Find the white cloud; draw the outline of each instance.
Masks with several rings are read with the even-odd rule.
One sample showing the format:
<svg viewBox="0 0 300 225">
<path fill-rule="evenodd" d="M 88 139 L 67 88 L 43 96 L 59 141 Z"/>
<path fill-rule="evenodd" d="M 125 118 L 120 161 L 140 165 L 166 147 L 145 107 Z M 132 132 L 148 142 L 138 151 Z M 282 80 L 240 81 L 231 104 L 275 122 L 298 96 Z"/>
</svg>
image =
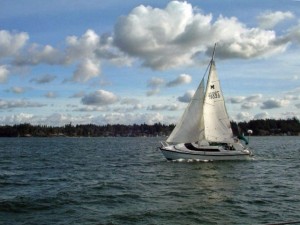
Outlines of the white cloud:
<svg viewBox="0 0 300 225">
<path fill-rule="evenodd" d="M 178 97 L 178 101 L 186 103 L 190 102 L 192 98 L 193 97 L 195 92 L 194 90 L 189 90 L 191 91 L 187 91 L 183 96 Z"/>
<path fill-rule="evenodd" d="M 8 31 L 4 30 L 0 30 L 0 58 L 13 56 L 19 52 L 25 45 L 27 41 L 29 38 L 28 34 L 24 32 L 18 33 L 12 33 Z"/>
<path fill-rule="evenodd" d="M 72 80 L 78 82 L 85 82 L 92 78 L 97 77 L 100 73 L 100 62 L 98 61 L 94 61 L 90 59 L 87 58 L 85 59 L 79 63 L 79 64 L 73 75 Z"/>
<path fill-rule="evenodd" d="M 110 92 L 103 90 L 99 90 L 85 96 L 81 99 L 81 102 L 85 105 L 92 105 L 101 106 L 108 105 L 116 103 L 119 99 L 116 95 L 111 92 Z"/>
<path fill-rule="evenodd" d="M 70 36 L 66 38 L 67 50 L 66 49 L 67 55 L 68 62 L 69 61 L 74 61 L 74 59 L 79 59 L 94 58 L 94 54 L 100 43 L 100 37 L 93 30 L 89 29 L 79 38 L 75 36 Z"/>
<path fill-rule="evenodd" d="M 274 31 L 257 28 L 249 28 L 244 24 L 239 22 L 237 18 L 228 18 L 220 16 L 217 20 L 213 21 L 211 14 L 206 15 L 200 13 L 200 10 L 193 9 L 192 5 L 186 2 L 172 1 L 163 9 L 148 7 L 142 5 L 133 9 L 128 15 L 120 18 L 115 26 L 114 33 L 114 43 L 123 51 L 134 57 L 141 59 L 144 66 L 159 70 L 185 65 L 189 65 L 196 62 L 196 56 L 206 51 L 210 52 L 212 47 L 212 43 L 218 42 L 218 52 L 217 56 L 223 58 L 250 58 L 273 54 L 281 52 L 286 49 L 288 40 L 278 39 Z M 131 32 L 134 28 L 135 32 Z"/>
<path fill-rule="evenodd" d="M 192 81 L 192 77 L 190 75 L 186 74 L 182 74 L 178 76 L 175 80 L 171 81 L 166 84 L 167 87 L 172 87 L 183 84 L 187 84 L 191 82 Z"/>
<path fill-rule="evenodd" d="M 13 64 L 17 66 L 27 66 L 25 65 L 33 66 L 41 64 L 54 65 L 61 65 L 66 66 L 71 64 L 77 64 L 76 70 L 75 70 L 71 79 L 76 82 L 85 82 L 101 74 L 101 60 L 104 59 L 118 65 L 131 65 L 132 59 L 126 55 L 114 46 L 112 37 L 108 35 L 103 35 L 102 38 L 94 31 L 89 28 L 81 37 L 73 36 L 68 36 L 65 41 L 66 45 L 65 49 L 61 50 L 48 45 L 42 46 L 34 43 L 32 44 L 21 52 L 16 52 L 15 57 L 12 61 Z M 44 82 L 36 78 L 35 82 Z"/>
<path fill-rule="evenodd" d="M 64 54 L 59 50 L 49 45 L 43 46 L 41 46 L 37 44 L 32 44 L 31 46 L 16 56 L 13 62 L 14 65 L 20 66 L 31 65 L 31 66 L 40 64 L 45 63 L 43 64 L 54 65 L 62 65 L 66 63 Z"/>
<path fill-rule="evenodd" d="M 285 20 L 294 18 L 294 17 L 293 13 L 288 11 L 286 12 L 279 11 L 273 12 L 268 11 L 258 16 L 258 20 L 261 28 L 268 29 L 270 29 L 274 27 L 279 23 Z"/>
<path fill-rule="evenodd" d="M 144 66 L 153 68 L 154 69 L 164 69 L 180 65 L 192 63 L 191 56 L 191 47 L 183 46 L 178 39 L 187 28 L 187 26 L 193 22 L 194 18 L 192 6 L 185 2 L 172 1 L 163 9 L 148 7 L 142 5 L 132 10 L 130 14 L 119 19 L 115 27 L 115 36 L 114 40 L 116 45 L 123 51 L 135 57 L 141 58 Z M 211 20 L 209 15 L 208 17 L 207 21 Z M 204 20 L 207 16 L 202 16 Z M 134 28 L 135 32 L 130 32 Z M 153 18 L 157 18 L 154 21 Z"/>
<path fill-rule="evenodd" d="M 7 66 L 3 65 L 0 65 L 0 83 L 2 83 L 6 82 L 7 79 L 9 74 L 9 69 L 8 71 Z"/>
<path fill-rule="evenodd" d="M 296 108 L 300 109 L 300 103 L 295 105 L 296 107 Z"/>
<path fill-rule="evenodd" d="M 239 22 L 236 18 L 226 18 L 220 17 L 213 26 L 213 29 L 216 36 L 215 38 L 218 43 L 217 53 L 217 57 L 222 58 L 253 58 L 261 56 L 271 55 L 283 52 L 287 47 L 287 42 L 279 41 L 276 35 L 275 31 L 268 30 L 264 30 L 257 28 L 248 28 L 243 24 Z"/>
</svg>

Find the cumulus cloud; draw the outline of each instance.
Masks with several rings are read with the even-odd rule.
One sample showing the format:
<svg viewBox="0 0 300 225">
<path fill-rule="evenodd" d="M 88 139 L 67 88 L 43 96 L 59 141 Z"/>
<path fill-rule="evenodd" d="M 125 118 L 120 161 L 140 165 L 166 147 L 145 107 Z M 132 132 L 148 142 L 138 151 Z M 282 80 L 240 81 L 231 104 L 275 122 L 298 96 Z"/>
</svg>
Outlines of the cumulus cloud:
<svg viewBox="0 0 300 225">
<path fill-rule="evenodd" d="M 29 38 L 29 36 L 28 34 L 24 32 L 18 33 L 12 33 L 8 31 L 4 30 L 0 30 L 0 58 L 6 57 L 10 57 L 15 55 L 24 47 L 26 43 Z"/>
<path fill-rule="evenodd" d="M 287 46 L 287 42 L 282 41 L 278 41 L 275 31 L 268 30 L 264 30 L 257 28 L 248 28 L 243 24 L 239 22 L 236 18 L 220 18 L 214 25 L 213 27 L 216 33 L 220 36 L 220 41 L 218 42 L 217 57 L 226 59 L 227 58 L 241 58 L 245 59 L 276 54 L 280 53 L 286 50 Z M 212 52 L 211 47 L 208 52 Z"/>
<path fill-rule="evenodd" d="M 295 105 L 296 107 L 296 108 L 300 109 L 300 103 Z"/>
<path fill-rule="evenodd" d="M 182 74 L 174 80 L 171 81 L 166 84 L 167 87 L 172 87 L 183 84 L 187 84 L 191 82 L 192 81 L 192 77 L 190 75 L 186 74 Z"/>
<path fill-rule="evenodd" d="M 87 58 L 80 62 L 78 66 L 73 75 L 73 76 L 72 80 L 78 82 L 85 82 L 91 79 L 92 78 L 97 77 L 100 73 L 100 62 L 98 61 L 94 61 L 90 59 Z"/>
<path fill-rule="evenodd" d="M 101 74 L 101 61 L 105 60 L 118 65 L 125 65 L 129 66 L 132 62 L 132 58 L 122 52 L 116 47 L 113 44 L 113 39 L 111 35 L 105 34 L 101 36 L 91 29 L 89 29 L 81 36 L 68 36 L 65 40 L 65 49 L 59 49 L 55 48 L 50 45 L 46 45 L 44 46 L 33 43 L 29 45 L 21 51 L 19 51 L 21 47 L 23 47 L 24 43 L 20 41 L 20 47 L 16 46 L 15 51 L 13 47 L 10 52 L 4 51 L 3 56 L 8 56 L 13 54 L 12 64 L 16 66 L 34 66 L 39 64 L 56 65 L 61 65 L 66 66 L 75 64 L 76 68 L 71 79 L 72 81 L 79 82 L 84 82 Z M 0 50 L 6 46 L 10 46 L 15 42 L 11 40 L 8 44 L 3 40 L 0 44 Z M 0 35 L 0 41 L 1 39 L 1 33 Z M 10 36 L 13 36 L 9 33 Z M 17 39 L 17 35 L 15 39 Z"/>
<path fill-rule="evenodd" d="M 31 44 L 31 46 L 16 56 L 13 62 L 14 65 L 21 66 L 31 65 L 31 66 L 40 64 L 45 63 L 43 64 L 54 65 L 61 65 L 65 64 L 65 57 L 63 53 L 59 50 L 49 45 L 43 46 L 41 46 L 37 44 Z"/>
<path fill-rule="evenodd" d="M 267 109 L 280 108 L 287 105 L 290 102 L 287 100 L 280 100 L 272 98 L 268 100 L 267 100 L 262 103 L 261 109 Z"/>
<path fill-rule="evenodd" d="M 26 100 L 4 100 L 0 99 L 0 109 L 4 109 L 21 108 L 25 108 L 38 107 L 42 107 L 46 106 L 45 104 L 37 103 L 38 102 L 33 102 Z"/>
<path fill-rule="evenodd" d="M 178 100 L 178 101 L 186 103 L 190 102 L 194 95 L 195 91 L 191 90 L 189 91 L 187 91 L 184 95 L 177 98 Z"/>
<path fill-rule="evenodd" d="M 113 39 L 111 35 L 105 34 L 101 36 L 94 31 L 89 29 L 80 37 L 74 36 L 70 36 L 66 38 L 67 49 L 66 50 L 66 55 L 65 57 L 67 62 L 71 63 L 75 61 L 79 61 L 77 68 L 73 75 L 72 80 L 78 82 L 84 82 L 100 75 L 101 73 L 101 60 L 105 59 L 115 64 L 120 65 L 131 65 L 132 59 L 116 48 L 113 44 Z"/>
<path fill-rule="evenodd" d="M 126 16 L 121 17 L 116 24 L 114 30 L 114 42 L 121 50 L 134 57 L 137 57 L 142 60 L 142 65 L 157 70 L 161 70 L 174 67 L 193 64 L 200 53 L 211 52 L 212 43 L 218 42 L 218 57 L 225 58 L 250 58 L 278 53 L 284 51 L 287 46 L 287 41 L 278 41 L 275 31 L 260 29 L 262 28 L 250 28 L 233 17 L 229 18 L 221 16 L 213 22 L 211 14 L 201 14 L 199 10 L 193 9 L 192 5 L 186 2 L 170 1 L 164 9 L 154 8 L 142 5 L 135 8 Z M 134 28 L 135 32 L 131 32 Z"/>
<path fill-rule="evenodd" d="M 268 11 L 258 16 L 258 19 L 260 27 L 266 29 L 270 29 L 274 27 L 279 23 L 285 20 L 294 18 L 294 14 L 293 13 L 288 11 L 286 12 L 279 11 L 273 12 Z"/>
<path fill-rule="evenodd" d="M 185 53 L 177 44 L 174 49 L 171 42 L 177 38 L 184 30 L 189 21 L 192 19 L 193 13 L 192 6 L 185 2 L 171 1 L 165 9 L 161 9 L 148 7 L 142 5 L 133 9 L 129 15 L 121 17 L 116 24 L 114 31 L 115 35 L 114 40 L 115 44 L 123 51 L 135 57 L 140 57 L 143 61 L 143 65 L 149 67 L 156 69 L 162 69 L 180 64 L 180 60 L 189 61 L 188 56 L 184 57 Z M 134 28 L 135 32 L 131 32 Z M 153 18 L 157 18 L 154 21 Z"/>
<path fill-rule="evenodd" d="M 38 84 L 44 84 L 49 83 L 55 80 L 56 78 L 56 76 L 54 75 L 46 74 L 40 77 L 31 79 L 30 82 L 34 82 Z"/>
<path fill-rule="evenodd" d="M 103 106 L 112 104 L 116 103 L 119 99 L 116 95 L 111 92 L 110 92 L 103 90 L 99 90 L 84 96 L 81 100 L 81 102 L 85 105 L 92 105 Z"/>
<path fill-rule="evenodd" d="M 9 70 L 8 70 L 7 66 L 3 65 L 0 65 L 0 83 L 2 83 L 6 82 L 7 79 L 9 74 Z"/>
<path fill-rule="evenodd" d="M 100 39 L 99 35 L 95 33 L 96 32 L 90 29 L 89 28 L 82 36 L 78 38 L 77 36 L 69 36 L 66 38 L 67 50 L 66 48 L 67 60 L 69 61 L 73 61 L 78 59 L 93 58 L 94 56 L 95 51 L 98 47 L 100 43 Z"/>
</svg>

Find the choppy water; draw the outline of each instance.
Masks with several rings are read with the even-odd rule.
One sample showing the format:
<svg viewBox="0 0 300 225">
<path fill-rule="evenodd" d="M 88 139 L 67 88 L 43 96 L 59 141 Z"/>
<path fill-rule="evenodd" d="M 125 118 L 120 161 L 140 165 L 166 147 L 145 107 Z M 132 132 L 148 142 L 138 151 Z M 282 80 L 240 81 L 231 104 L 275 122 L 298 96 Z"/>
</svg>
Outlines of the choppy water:
<svg viewBox="0 0 300 225">
<path fill-rule="evenodd" d="M 292 221 L 300 221 L 300 137 L 254 137 L 250 139 L 255 155 L 255 160 L 238 162 L 192 162 L 167 162 L 156 148 L 161 138 L 0 138 L 0 224 L 85 224 L 89 225 L 110 224 L 263 224 Z"/>
</svg>

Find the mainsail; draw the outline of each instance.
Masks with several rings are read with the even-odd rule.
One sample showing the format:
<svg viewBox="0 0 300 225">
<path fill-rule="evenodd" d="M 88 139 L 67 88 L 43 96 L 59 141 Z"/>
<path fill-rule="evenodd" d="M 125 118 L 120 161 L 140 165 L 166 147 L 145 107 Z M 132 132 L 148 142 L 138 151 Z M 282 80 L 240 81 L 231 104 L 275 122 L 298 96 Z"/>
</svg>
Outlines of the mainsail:
<svg viewBox="0 0 300 225">
<path fill-rule="evenodd" d="M 206 89 L 203 112 L 205 128 L 205 140 L 213 142 L 223 142 L 227 143 L 233 142 L 233 134 L 231 128 L 229 117 L 227 112 L 221 88 L 216 69 L 214 62 L 212 58 L 210 65 L 210 67 Z"/>
<path fill-rule="evenodd" d="M 181 118 L 167 140 L 168 143 L 186 143 L 195 142 L 199 140 L 200 133 L 202 132 L 204 127 L 202 118 L 203 114 L 204 89 L 204 78 L 203 78 L 196 91 L 193 97 Z"/>
</svg>

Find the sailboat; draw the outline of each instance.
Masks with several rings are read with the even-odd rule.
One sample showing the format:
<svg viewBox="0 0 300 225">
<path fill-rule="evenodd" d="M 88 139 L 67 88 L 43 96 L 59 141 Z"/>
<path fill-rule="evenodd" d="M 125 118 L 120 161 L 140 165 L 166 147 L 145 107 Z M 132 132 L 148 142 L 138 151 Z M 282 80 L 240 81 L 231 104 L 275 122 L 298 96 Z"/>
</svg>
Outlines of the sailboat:
<svg viewBox="0 0 300 225">
<path fill-rule="evenodd" d="M 181 118 L 165 142 L 161 142 L 160 150 L 166 158 L 168 160 L 191 160 L 204 161 L 227 160 L 241 160 L 250 159 L 253 154 L 250 149 L 241 143 L 239 139 L 233 135 L 230 122 L 216 69 L 214 58 L 216 46 L 215 44 L 211 60 L 208 66 L 208 75 L 206 87 L 204 83 L 205 74 L 202 79 L 193 97 L 184 112 Z"/>
</svg>

